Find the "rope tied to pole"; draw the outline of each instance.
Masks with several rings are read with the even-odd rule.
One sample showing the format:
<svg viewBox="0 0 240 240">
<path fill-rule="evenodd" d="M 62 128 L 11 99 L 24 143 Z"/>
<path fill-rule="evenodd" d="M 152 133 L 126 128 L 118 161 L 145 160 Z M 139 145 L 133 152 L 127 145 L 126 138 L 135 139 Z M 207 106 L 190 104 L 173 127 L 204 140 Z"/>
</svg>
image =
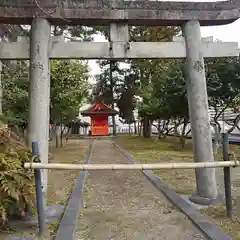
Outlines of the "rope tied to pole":
<svg viewBox="0 0 240 240">
<path fill-rule="evenodd" d="M 41 163 L 41 161 L 38 155 L 32 155 L 32 157 L 30 163 L 30 169 L 33 169 L 33 163 Z"/>
<path fill-rule="evenodd" d="M 41 163 L 41 161 L 39 157 L 40 156 L 34 155 L 33 154 L 29 163 L 30 165 L 29 169 L 35 169 L 33 167 L 33 163 Z M 27 162 L 22 161 L 21 165 L 22 165 L 23 168 L 25 168 L 25 163 Z"/>
</svg>

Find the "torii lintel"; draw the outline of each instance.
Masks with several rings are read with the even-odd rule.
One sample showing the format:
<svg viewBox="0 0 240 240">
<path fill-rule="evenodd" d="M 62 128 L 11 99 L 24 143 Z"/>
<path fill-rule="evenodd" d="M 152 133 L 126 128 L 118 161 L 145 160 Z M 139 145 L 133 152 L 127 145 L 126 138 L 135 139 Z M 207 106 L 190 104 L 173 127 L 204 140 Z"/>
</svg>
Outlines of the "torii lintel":
<svg viewBox="0 0 240 240">
<path fill-rule="evenodd" d="M 35 1 L 22 0 L 20 4 L 18 0 L 5 0 L 5 3 L 0 3 L 0 23 L 17 24 L 31 24 L 32 19 L 38 17 L 44 18 L 50 21 L 51 24 L 56 25 L 109 25 L 110 22 L 125 22 L 130 25 L 136 25 L 161 26 L 165 25 L 172 26 L 180 26 L 190 20 L 199 20 L 202 26 L 213 25 L 220 25 L 232 23 L 240 17 L 240 0 L 234 0 L 215 2 L 166 2 L 142 0 L 140 1 L 106 0 L 90 0 L 68 1 L 70 0 L 61 1 L 61 5 L 57 4 L 57 0 L 46 1 L 44 0 L 40 0 L 38 5 Z"/>
</svg>

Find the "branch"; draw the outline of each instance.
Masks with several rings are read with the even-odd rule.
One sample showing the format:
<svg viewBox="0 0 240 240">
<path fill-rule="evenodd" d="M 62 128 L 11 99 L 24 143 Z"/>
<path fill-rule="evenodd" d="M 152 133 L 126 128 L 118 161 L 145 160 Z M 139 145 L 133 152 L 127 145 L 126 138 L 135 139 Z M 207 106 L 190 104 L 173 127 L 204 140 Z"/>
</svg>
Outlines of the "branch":
<svg viewBox="0 0 240 240">
<path fill-rule="evenodd" d="M 191 129 L 189 130 L 188 131 L 185 135 L 188 136 L 191 131 Z"/>
<path fill-rule="evenodd" d="M 176 126 L 174 126 L 168 129 L 168 133 L 173 130 Z M 178 127 L 180 124 L 177 126 Z"/>
<path fill-rule="evenodd" d="M 159 129 L 158 125 L 152 123 L 152 126 L 157 127 L 155 128 Z"/>
<path fill-rule="evenodd" d="M 189 123 L 189 120 L 185 118 L 184 119 L 184 120 L 182 124 L 183 124 L 183 126 L 181 136 L 185 136 L 186 135 L 185 132 L 186 128 Z"/>
<path fill-rule="evenodd" d="M 211 124 L 214 128 L 216 132 L 216 128 L 218 128 L 219 132 L 221 130 L 221 126 L 219 122 L 215 119 L 214 118 L 214 122 L 210 121 L 210 126 Z"/>
<path fill-rule="evenodd" d="M 240 114 L 238 115 L 237 115 L 233 122 L 233 126 L 226 132 L 230 133 L 236 128 L 240 120 Z"/>
<path fill-rule="evenodd" d="M 214 121 L 217 122 L 219 117 L 221 116 L 221 113 L 222 115 L 227 108 L 228 108 L 229 104 L 228 104 L 223 108 L 221 109 L 219 113 L 217 113 L 218 108 L 219 109 L 215 104 L 214 108 L 215 112 Z"/>
</svg>

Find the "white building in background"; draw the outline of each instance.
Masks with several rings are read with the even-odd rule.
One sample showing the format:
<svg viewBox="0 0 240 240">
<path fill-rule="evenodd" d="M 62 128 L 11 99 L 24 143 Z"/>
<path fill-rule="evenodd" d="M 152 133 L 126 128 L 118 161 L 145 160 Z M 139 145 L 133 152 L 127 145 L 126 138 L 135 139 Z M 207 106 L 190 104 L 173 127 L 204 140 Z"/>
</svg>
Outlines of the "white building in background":
<svg viewBox="0 0 240 240">
<path fill-rule="evenodd" d="M 221 115 L 218 119 L 218 123 L 220 124 L 221 129 L 221 133 L 225 132 L 232 127 L 232 126 L 226 123 L 226 121 L 233 121 L 240 113 L 235 113 L 229 109 L 226 109 Z M 209 111 L 209 113 L 210 121 L 213 122 L 213 118 L 215 114 L 215 113 L 214 109 L 210 108 Z M 232 132 L 232 134 L 240 134 L 240 132 L 236 127 Z M 152 126 L 152 131 L 153 133 L 157 133 L 158 131 L 156 127 Z M 185 130 L 185 134 L 186 133 L 190 130 L 190 124 L 188 124 Z M 213 137 L 215 133 L 214 127 L 211 124 L 211 129 Z M 183 125 L 181 125 L 178 127 L 178 131 L 181 132 L 183 127 Z M 157 122 L 155 122 L 154 125 L 157 125 Z M 238 123 L 239 128 L 240 127 L 240 123 Z M 191 136 L 191 132 L 190 131 L 189 136 Z M 169 126 L 172 127 L 174 126 Z"/>
</svg>

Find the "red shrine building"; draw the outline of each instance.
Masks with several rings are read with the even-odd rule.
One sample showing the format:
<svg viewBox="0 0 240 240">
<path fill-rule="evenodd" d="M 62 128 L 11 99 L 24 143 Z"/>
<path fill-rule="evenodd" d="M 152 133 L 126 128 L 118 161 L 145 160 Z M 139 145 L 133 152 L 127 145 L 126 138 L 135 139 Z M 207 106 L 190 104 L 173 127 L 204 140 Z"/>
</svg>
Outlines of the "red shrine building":
<svg viewBox="0 0 240 240">
<path fill-rule="evenodd" d="M 84 116 L 89 116 L 91 119 L 91 135 L 94 136 L 106 136 L 110 134 L 108 117 L 111 116 L 118 114 L 119 113 L 115 110 L 109 107 L 105 104 L 103 102 L 99 102 L 94 104 L 89 108 L 81 112 L 81 115 Z"/>
</svg>

